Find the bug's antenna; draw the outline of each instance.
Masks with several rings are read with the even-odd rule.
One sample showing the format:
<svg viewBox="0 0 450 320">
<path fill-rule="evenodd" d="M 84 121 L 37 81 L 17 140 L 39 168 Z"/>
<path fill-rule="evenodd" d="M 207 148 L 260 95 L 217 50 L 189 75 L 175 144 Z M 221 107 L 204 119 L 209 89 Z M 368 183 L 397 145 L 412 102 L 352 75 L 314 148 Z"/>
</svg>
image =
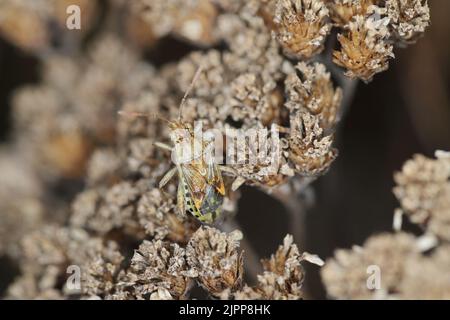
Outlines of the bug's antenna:
<svg viewBox="0 0 450 320">
<path fill-rule="evenodd" d="M 185 104 L 186 100 L 188 96 L 192 90 L 195 84 L 203 70 L 203 66 L 201 65 L 200 65 L 195 74 L 191 83 L 185 93 L 181 101 L 179 109 L 179 119 L 181 122 L 182 118 L 182 114 L 183 108 Z"/>
<path fill-rule="evenodd" d="M 131 118 L 137 117 L 141 117 L 152 119 L 157 119 L 170 123 L 170 121 L 159 115 L 155 113 L 148 113 L 132 111 L 123 110 L 119 110 L 118 113 L 120 116 L 129 117 L 133 117 Z"/>
</svg>

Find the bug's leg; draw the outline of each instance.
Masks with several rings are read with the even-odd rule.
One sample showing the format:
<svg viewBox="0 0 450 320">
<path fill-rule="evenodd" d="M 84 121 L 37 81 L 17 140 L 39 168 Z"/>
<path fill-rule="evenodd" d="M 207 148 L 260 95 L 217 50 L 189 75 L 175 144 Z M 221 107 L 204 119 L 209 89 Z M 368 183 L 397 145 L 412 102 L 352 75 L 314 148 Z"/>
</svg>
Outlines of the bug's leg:
<svg viewBox="0 0 450 320">
<path fill-rule="evenodd" d="M 185 207 L 185 200 L 183 188 L 181 181 L 180 181 L 178 185 L 177 196 L 177 206 L 180 212 L 180 216 L 184 217 L 186 216 Z"/>
<path fill-rule="evenodd" d="M 227 166 L 221 165 L 217 166 L 219 167 L 220 171 L 232 174 L 232 175 L 236 175 L 236 171 L 233 169 Z"/>
<path fill-rule="evenodd" d="M 245 181 L 245 179 L 241 177 L 237 177 L 232 184 L 232 188 L 231 186 L 232 191 L 236 191 Z"/>
<path fill-rule="evenodd" d="M 159 184 L 159 188 L 161 189 L 171 180 L 175 173 L 176 173 L 177 169 L 178 168 L 174 167 L 168 171 L 163 177 L 160 181 Z"/>
<path fill-rule="evenodd" d="M 153 144 L 157 147 L 164 150 L 172 151 L 172 147 L 164 143 L 160 142 L 154 142 Z"/>
</svg>

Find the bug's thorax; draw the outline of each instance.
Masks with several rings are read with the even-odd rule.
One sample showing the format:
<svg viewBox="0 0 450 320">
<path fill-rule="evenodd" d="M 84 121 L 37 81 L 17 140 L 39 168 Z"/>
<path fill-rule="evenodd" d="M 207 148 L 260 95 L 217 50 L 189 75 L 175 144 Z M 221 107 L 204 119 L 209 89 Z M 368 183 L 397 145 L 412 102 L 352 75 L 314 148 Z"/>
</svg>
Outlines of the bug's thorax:
<svg viewBox="0 0 450 320">
<path fill-rule="evenodd" d="M 200 138 L 195 137 L 192 127 L 188 124 L 179 121 L 177 122 L 172 122 L 170 125 L 171 130 L 170 134 L 170 138 L 172 142 L 173 146 L 172 155 L 172 160 L 178 165 L 194 164 L 202 160 L 202 156 L 204 152 L 204 147 L 202 142 Z"/>
</svg>

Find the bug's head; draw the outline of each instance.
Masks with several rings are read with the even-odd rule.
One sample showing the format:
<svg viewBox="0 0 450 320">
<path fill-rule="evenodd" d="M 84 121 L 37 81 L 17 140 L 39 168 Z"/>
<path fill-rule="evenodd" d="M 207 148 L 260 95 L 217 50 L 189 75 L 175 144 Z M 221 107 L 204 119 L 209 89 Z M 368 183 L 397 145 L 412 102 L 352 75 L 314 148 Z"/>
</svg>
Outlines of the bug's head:
<svg viewBox="0 0 450 320">
<path fill-rule="evenodd" d="M 189 143 L 192 138 L 192 127 L 191 125 L 187 123 L 183 123 L 182 121 L 174 121 L 169 123 L 169 128 L 171 129 L 170 133 L 170 137 L 171 141 L 175 144 L 185 143 Z"/>
<path fill-rule="evenodd" d="M 194 138 L 194 134 L 191 125 L 186 123 L 180 122 L 173 122 L 169 125 L 170 129 L 171 127 L 170 138 L 173 144 L 172 156 L 172 160 L 177 164 L 182 163 L 188 163 L 194 159 L 199 157 L 202 153 L 202 144 L 200 140 Z"/>
</svg>

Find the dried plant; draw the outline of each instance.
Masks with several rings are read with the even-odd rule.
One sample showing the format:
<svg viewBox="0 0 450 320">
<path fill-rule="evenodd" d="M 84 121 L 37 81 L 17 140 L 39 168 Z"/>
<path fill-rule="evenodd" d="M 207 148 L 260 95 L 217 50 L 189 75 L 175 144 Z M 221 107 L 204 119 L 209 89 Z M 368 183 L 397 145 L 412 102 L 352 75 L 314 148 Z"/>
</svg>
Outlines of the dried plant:
<svg viewBox="0 0 450 320">
<path fill-rule="evenodd" d="M 137 54 L 128 48 L 118 39 L 113 36 L 106 36 L 98 41 L 85 57 L 73 60 L 58 54 L 49 58 L 45 61 L 43 81 L 39 85 L 22 88 L 13 96 L 13 106 L 17 129 L 21 131 L 20 142 L 28 152 L 33 154 L 33 163 L 46 179 L 69 178 L 78 178 L 83 176 L 86 169 L 87 162 L 95 145 L 112 144 L 115 139 L 115 112 L 126 99 L 137 97 L 153 76 L 153 68 L 138 59 Z M 132 72 L 132 81 L 122 83 L 121 78 Z"/>
<path fill-rule="evenodd" d="M 208 0 L 191 0 L 187 1 L 179 0 L 160 1 L 144 0 L 138 0 L 132 5 L 134 10 L 143 16 L 143 20 L 147 22 L 153 34 L 158 37 L 161 37 L 171 33 L 196 43 L 209 44 L 214 43 L 216 39 L 213 32 L 217 14 L 217 8 Z"/>
<path fill-rule="evenodd" d="M 1 148 L 0 153 L 0 170 L 2 173 L 2 182 L 0 186 L 0 255 L 8 255 L 15 257 L 20 253 L 18 243 L 23 236 L 42 225 L 45 221 L 46 215 L 45 206 L 42 201 L 42 187 L 41 183 L 32 170 L 29 169 L 24 161 L 17 161 L 16 151 L 10 150 L 7 148 Z"/>
<path fill-rule="evenodd" d="M 448 269 L 448 262 L 450 258 L 450 249 L 448 244 L 443 244 L 434 249 L 430 256 L 420 252 L 420 243 L 413 236 L 405 233 L 383 234 L 369 238 L 362 248 L 358 247 L 351 250 L 339 250 L 335 252 L 335 257 L 327 262 L 322 272 L 322 276 L 327 288 L 328 293 L 331 297 L 341 299 L 449 299 L 450 291 L 447 284 L 450 276 Z M 370 288 L 367 284 L 369 275 L 368 270 L 369 266 L 377 266 L 381 272 L 381 287 L 377 289 Z"/>
<path fill-rule="evenodd" d="M 390 25 L 395 41 L 397 41 L 399 45 L 405 45 L 415 43 L 418 38 L 422 36 L 425 30 L 429 26 L 430 20 L 430 14 L 428 5 L 426 0 L 386 0 L 387 15 L 391 21 Z"/>
<path fill-rule="evenodd" d="M 80 36 L 83 36 L 91 28 L 94 23 L 94 17 L 98 9 L 98 0 L 38 0 L 34 1 L 20 0 L 10 1 L 4 0 L 0 2 L 0 34 L 19 47 L 31 51 L 43 52 L 52 46 L 52 40 L 57 39 L 61 41 L 80 41 Z M 81 31 L 74 34 L 67 31 L 65 27 L 67 15 L 66 10 L 69 5 L 78 5 L 84 14 L 81 23 Z M 52 24 L 56 29 L 49 28 Z"/>
<path fill-rule="evenodd" d="M 395 175 L 395 179 L 398 185 L 394 189 L 394 193 L 401 202 L 403 209 L 412 222 L 425 226 L 427 232 L 419 238 L 405 232 L 399 232 L 391 234 L 386 233 L 370 237 L 362 247 L 355 247 L 350 250 L 337 250 L 333 258 L 328 261 L 322 271 L 322 276 L 329 295 L 334 298 L 343 299 L 449 299 L 450 293 L 448 282 L 450 278 L 450 272 L 448 268 L 450 253 L 448 224 L 450 213 L 448 209 L 449 163 L 448 153 L 438 151 L 436 159 L 429 159 L 421 155 L 416 155 L 413 159 L 406 162 L 402 171 Z M 381 284 L 379 288 L 368 287 L 369 267 L 377 267 L 380 273 Z"/>
<path fill-rule="evenodd" d="M 286 106 L 290 111 L 299 110 L 303 110 L 313 114 L 320 116 L 321 127 L 325 130 L 333 128 L 337 121 L 339 108 L 341 103 L 342 95 L 342 91 L 339 87 L 335 89 L 330 78 L 330 73 L 326 71 L 326 67 L 322 64 L 316 63 L 313 65 L 308 65 L 305 63 L 298 63 L 295 68 L 299 75 L 292 73 L 286 77 L 285 84 L 288 99 Z"/>
<path fill-rule="evenodd" d="M 258 276 L 258 283 L 255 287 L 243 286 L 245 287 L 234 295 L 238 299 L 289 299 L 300 299 L 304 296 L 301 290 L 305 273 L 301 264 L 302 261 L 307 261 L 322 266 L 324 262 L 316 256 L 306 253 L 300 254 L 297 246 L 293 243 L 293 239 L 291 235 L 287 235 L 284 239 L 283 244 L 271 258 L 263 261 L 264 273 Z"/>
<path fill-rule="evenodd" d="M 151 242 L 145 241 L 141 244 L 132 257 L 130 268 L 126 274 L 123 281 L 120 285 L 128 289 L 134 298 L 139 299 L 160 299 L 164 300 L 173 299 L 183 299 L 187 293 L 191 284 L 191 279 L 184 274 L 188 271 L 185 256 L 185 250 L 176 244 L 156 240 Z"/>
<path fill-rule="evenodd" d="M 405 261 L 411 256 L 417 259 L 420 255 L 420 251 L 415 245 L 413 236 L 403 233 L 393 235 L 387 234 L 381 234 L 370 238 L 364 243 L 363 247 L 356 247 L 351 250 L 339 250 L 335 252 L 335 256 L 333 260 L 327 261 L 322 273 L 323 278 L 327 288 L 328 294 L 335 298 L 346 299 L 362 299 L 377 298 L 377 294 L 382 295 L 378 298 L 386 298 L 391 294 L 395 294 L 399 291 L 398 287 L 404 277 L 405 267 Z M 377 266 L 382 270 L 381 285 L 382 291 L 372 290 L 367 286 L 367 281 L 368 277 L 367 268 L 374 265 Z"/>
<path fill-rule="evenodd" d="M 366 17 L 373 13 L 374 6 L 380 2 L 379 0 L 328 0 L 327 5 L 330 11 L 330 15 L 334 23 L 341 28 L 344 27 L 351 22 L 354 17 L 358 16 L 362 16 Z"/>
<path fill-rule="evenodd" d="M 300 252 L 291 235 L 287 235 L 278 250 L 261 264 L 262 272 L 254 272 L 248 240 L 235 224 L 240 185 L 256 186 L 294 211 L 302 207 L 294 204 L 310 187 L 311 182 L 329 170 L 338 153 L 333 143 L 339 121 L 344 114 L 356 79 L 368 82 L 378 73 L 387 69 L 395 46 L 415 42 L 429 24 L 428 6 L 425 1 L 325 0 L 142 0 L 75 1 L 85 12 L 82 31 L 67 37 L 65 22 L 67 1 L 53 0 L 25 1 L 0 1 L 0 37 L 33 55 L 42 66 L 40 80 L 16 90 L 11 100 L 14 129 L 10 155 L 0 150 L 0 168 L 7 180 L 0 185 L 0 254 L 8 255 L 19 266 L 20 272 L 8 288 L 6 297 L 14 299 L 191 299 L 194 287 L 213 299 L 304 299 L 304 261 L 323 266 L 318 256 Z M 430 257 L 424 256 L 413 237 L 405 234 L 384 235 L 368 240 L 363 250 L 341 251 L 323 272 L 331 296 L 339 298 L 372 298 L 373 294 L 360 287 L 367 263 L 379 263 L 390 270 L 383 284 L 387 288 L 382 297 L 409 297 L 416 283 L 411 280 L 408 267 L 416 263 L 433 273 L 444 269 L 448 259 L 448 197 L 448 156 L 439 154 L 439 160 L 428 160 L 418 156 L 396 176 L 396 195 L 400 200 L 404 213 L 442 241 Z M 173 130 L 166 123 L 177 119 L 185 125 L 201 124 L 205 130 L 212 129 L 225 141 L 220 150 L 228 156 L 241 155 L 245 161 L 226 163 L 222 217 L 212 225 L 204 225 L 193 217 L 179 212 L 176 178 L 161 189 L 160 180 L 172 165 L 170 151 L 157 149 L 155 142 L 170 143 Z M 445 297 L 449 292 L 422 274 L 419 283 L 429 287 L 424 297 Z M 187 52 L 164 52 L 164 41 L 187 42 Z M 81 270 L 81 283 L 77 289 L 70 287 L 68 268 L 74 266 Z M 239 130 L 256 134 L 229 144 Z M 100 4 L 109 8 L 102 18 L 98 8 Z M 274 162 L 272 144 L 277 146 L 278 162 Z M 255 283 L 245 282 L 245 275 L 256 278 Z M 148 115 L 117 117 L 118 109 L 125 115 Z M 256 155 L 258 162 L 247 161 Z M 293 223 L 292 229 L 303 227 Z"/>
<path fill-rule="evenodd" d="M 413 159 L 407 161 L 404 165 L 401 172 L 395 173 L 395 181 L 397 185 L 394 189 L 394 193 L 400 202 L 402 211 L 406 214 L 411 221 L 420 225 L 426 228 L 426 230 L 445 240 L 450 241 L 450 157 L 448 153 L 442 152 L 436 152 L 437 159 L 429 159 L 422 155 L 415 155 Z"/>
<path fill-rule="evenodd" d="M 387 70 L 389 59 L 394 57 L 392 45 L 386 41 L 390 38 L 390 33 L 388 28 L 389 18 L 377 19 L 369 18 L 367 19 L 362 16 L 355 16 L 353 20 L 347 25 L 344 34 L 338 35 L 338 39 L 341 45 L 341 49 L 334 52 L 334 62 L 347 69 L 346 75 L 353 78 L 359 78 L 366 82 L 370 82 L 375 74 Z"/>
<path fill-rule="evenodd" d="M 275 28 L 278 40 L 286 51 L 287 54 L 295 56 L 300 59 L 307 59 L 323 50 L 326 37 L 331 30 L 331 26 L 328 21 L 329 13 L 327 8 L 322 0 L 283 0 L 277 2 L 274 17 Z"/>
</svg>

